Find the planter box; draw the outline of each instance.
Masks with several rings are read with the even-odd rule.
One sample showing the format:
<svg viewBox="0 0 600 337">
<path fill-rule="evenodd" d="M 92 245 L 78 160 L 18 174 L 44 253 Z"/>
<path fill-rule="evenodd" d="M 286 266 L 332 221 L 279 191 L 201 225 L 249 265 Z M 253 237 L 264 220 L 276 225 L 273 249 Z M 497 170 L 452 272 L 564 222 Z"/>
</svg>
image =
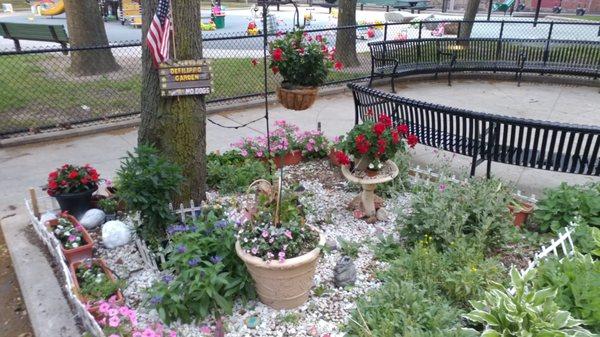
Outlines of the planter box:
<svg viewBox="0 0 600 337">
<path fill-rule="evenodd" d="M 70 264 L 69 263 L 69 267 L 73 284 L 73 292 L 77 297 L 83 304 L 88 303 L 88 299 L 81 295 L 80 291 L 80 287 L 77 279 L 76 272 L 77 267 L 83 263 L 83 261 L 78 261 Z M 106 265 L 102 259 L 93 259 L 91 264 L 95 265 L 100 266 L 109 279 L 116 282 L 116 278 Z M 124 297 L 121 292 L 122 291 L 117 291 L 116 295 L 116 303 L 123 305 L 124 301 Z M 98 314 L 98 306 L 90 306 L 88 310 L 95 318 Z"/>
<path fill-rule="evenodd" d="M 68 264 L 86 259 L 92 258 L 93 246 L 93 241 L 85 228 L 81 225 L 81 231 L 83 239 L 85 242 L 85 244 L 79 247 L 71 249 L 65 249 L 61 242 L 61 250 L 67 260 Z M 53 230 L 58 224 L 58 220 L 56 219 L 48 221 L 47 226 L 52 235 L 54 235 Z M 64 216 L 69 219 L 72 224 L 79 224 L 78 220 L 74 217 L 70 215 Z"/>
<path fill-rule="evenodd" d="M 274 162 L 277 169 L 280 169 L 281 167 L 295 165 L 299 164 L 303 159 L 302 152 L 299 150 L 295 150 L 285 154 L 284 156 L 275 156 L 272 158 Z M 262 161 L 267 162 L 267 158 L 261 158 Z"/>
</svg>

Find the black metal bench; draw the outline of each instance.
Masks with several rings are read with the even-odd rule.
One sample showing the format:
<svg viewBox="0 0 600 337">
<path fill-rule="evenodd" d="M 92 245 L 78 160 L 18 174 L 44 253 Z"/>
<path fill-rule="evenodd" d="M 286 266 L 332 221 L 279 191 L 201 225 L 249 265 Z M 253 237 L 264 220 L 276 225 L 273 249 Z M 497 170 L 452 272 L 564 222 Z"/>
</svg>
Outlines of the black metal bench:
<svg viewBox="0 0 600 337">
<path fill-rule="evenodd" d="M 17 52 L 21 52 L 20 40 L 24 40 L 43 41 L 59 43 L 62 47 L 64 51 L 62 52 L 66 54 L 67 44 L 69 41 L 66 30 L 63 25 L 54 25 L 32 24 L 16 23 L 0 22 L 0 36 L 14 41 L 15 48 Z"/>
<path fill-rule="evenodd" d="M 468 40 L 461 40 L 457 38 L 425 38 L 412 40 L 393 40 L 368 43 L 371 54 L 371 73 L 369 86 L 375 78 L 391 77 L 392 91 L 395 91 L 394 82 L 395 78 L 411 75 L 432 73 L 436 75 L 441 72 L 448 72 L 448 84 L 451 85 L 451 76 L 453 72 L 467 71 L 514 72 L 519 84 L 523 73 L 555 74 L 581 76 L 596 78 L 600 75 L 600 41 L 592 41 L 525 39 L 472 38 Z"/>
<path fill-rule="evenodd" d="M 395 124 L 404 123 L 408 125 L 410 132 L 417 136 L 421 144 L 472 157 L 471 175 L 475 175 L 476 167 L 483 162 L 487 161 L 486 175 L 490 176 L 492 161 L 501 163 L 554 171 L 587 175 L 600 176 L 600 127 L 575 125 L 562 123 L 518 118 L 470 111 L 409 99 L 354 83 L 347 85 L 353 92 L 355 107 L 355 124 L 368 120 L 376 120 L 381 113 L 390 116 Z"/>
</svg>

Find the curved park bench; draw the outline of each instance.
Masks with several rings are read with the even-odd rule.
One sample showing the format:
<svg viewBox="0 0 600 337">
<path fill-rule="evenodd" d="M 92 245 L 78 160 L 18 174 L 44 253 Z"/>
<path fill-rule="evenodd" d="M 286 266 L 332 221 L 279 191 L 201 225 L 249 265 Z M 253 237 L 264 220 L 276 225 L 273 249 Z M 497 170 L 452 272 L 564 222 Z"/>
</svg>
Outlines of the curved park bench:
<svg viewBox="0 0 600 337">
<path fill-rule="evenodd" d="M 69 41 L 66 30 L 63 25 L 54 25 L 32 24 L 16 23 L 0 22 L 0 36 L 14 41 L 15 48 L 17 52 L 21 52 L 20 40 L 24 40 L 43 41 L 59 43 L 63 49 L 63 53 L 66 53 L 67 44 Z"/>
<path fill-rule="evenodd" d="M 501 163 L 554 171 L 587 175 L 600 176 L 600 127 L 575 125 L 562 123 L 518 118 L 470 111 L 409 99 L 354 83 L 347 86 L 353 91 L 355 110 L 355 124 L 367 120 L 376 120 L 379 115 L 384 114 L 390 116 L 395 124 L 404 123 L 408 125 L 410 132 L 417 136 L 421 144 L 472 157 L 471 175 L 475 174 L 476 166 L 487 160 L 487 176 L 490 176 L 492 161 Z"/>
<path fill-rule="evenodd" d="M 424 38 L 412 40 L 393 40 L 368 43 L 371 54 L 371 76 L 369 86 L 375 78 L 391 77 L 392 91 L 395 91 L 394 79 L 402 76 L 433 73 L 437 77 L 437 73 L 448 73 L 448 85 L 451 85 L 451 76 L 453 72 L 466 71 L 513 72 L 520 83 L 522 73 L 553 74 L 583 76 L 597 78 L 600 73 L 600 41 L 555 40 L 541 39 L 475 38 L 464 40 L 453 38 Z"/>
</svg>

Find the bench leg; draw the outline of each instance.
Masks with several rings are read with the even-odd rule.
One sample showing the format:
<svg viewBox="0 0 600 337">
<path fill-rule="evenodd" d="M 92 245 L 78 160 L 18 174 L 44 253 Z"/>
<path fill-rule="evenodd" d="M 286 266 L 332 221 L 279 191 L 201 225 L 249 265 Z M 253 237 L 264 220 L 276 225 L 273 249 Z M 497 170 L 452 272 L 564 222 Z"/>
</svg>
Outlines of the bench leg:
<svg viewBox="0 0 600 337">
<path fill-rule="evenodd" d="M 369 79 L 368 86 L 368 87 L 372 87 L 373 77 L 373 75 L 371 75 Z"/>
<path fill-rule="evenodd" d="M 394 76 L 392 74 L 391 79 L 391 85 L 392 93 L 396 93 L 394 80 Z"/>
<path fill-rule="evenodd" d="M 470 175 L 472 177 L 474 176 L 476 172 L 477 160 L 477 156 L 476 154 L 473 156 L 471 168 Z"/>
<path fill-rule="evenodd" d="M 448 73 L 448 86 L 452 86 L 451 81 L 451 74 L 452 74 L 450 70 Z"/>
<path fill-rule="evenodd" d="M 490 179 L 491 177 L 491 164 L 492 160 L 490 159 L 489 158 L 487 162 L 487 166 L 486 175 L 487 179 Z"/>
<path fill-rule="evenodd" d="M 18 39 L 13 39 L 15 48 L 16 51 L 19 52 L 21 51 L 21 47 L 20 42 Z"/>
</svg>

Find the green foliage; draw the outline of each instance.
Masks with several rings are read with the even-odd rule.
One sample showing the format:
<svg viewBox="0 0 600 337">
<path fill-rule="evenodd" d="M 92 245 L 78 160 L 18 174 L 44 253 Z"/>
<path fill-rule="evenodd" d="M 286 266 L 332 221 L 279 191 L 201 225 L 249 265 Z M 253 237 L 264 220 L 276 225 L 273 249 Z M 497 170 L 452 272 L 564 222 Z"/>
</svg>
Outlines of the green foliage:
<svg viewBox="0 0 600 337">
<path fill-rule="evenodd" d="M 558 187 L 546 190 L 544 198 L 537 203 L 537 207 L 534 213 L 534 220 L 539 224 L 541 232 L 551 230 L 556 232 L 562 228 L 567 226 L 579 216 L 579 224 L 600 227 L 600 183 L 584 185 L 569 185 L 563 183 Z"/>
<path fill-rule="evenodd" d="M 390 262 L 395 259 L 404 252 L 404 248 L 397 239 L 396 241 L 392 235 L 387 235 L 389 236 L 384 236 L 379 239 L 379 242 L 372 244 L 372 248 L 375 256 L 377 260 Z"/>
<path fill-rule="evenodd" d="M 267 166 L 258 160 L 251 158 L 246 158 L 242 156 L 236 151 L 227 151 L 221 155 L 216 153 L 210 153 L 207 157 L 207 184 L 209 188 L 217 189 L 221 194 L 240 192 L 244 192 L 251 183 L 258 179 L 263 179 L 270 180 L 271 178 Z"/>
<path fill-rule="evenodd" d="M 285 324 L 297 325 L 299 322 L 301 317 L 299 313 L 290 312 L 285 314 L 284 314 L 277 317 L 278 321 Z"/>
<path fill-rule="evenodd" d="M 121 280 L 115 281 L 110 279 L 99 265 L 83 262 L 76 268 L 76 275 L 80 289 L 80 294 L 88 301 L 93 302 L 101 300 L 105 300 L 114 295 L 124 286 L 124 282 Z"/>
<path fill-rule="evenodd" d="M 566 257 L 559 261 L 557 258 L 548 258 L 542 261 L 537 269 L 537 273 L 533 281 L 537 289 L 550 288 L 557 290 L 557 296 L 555 300 L 558 306 L 563 310 L 569 311 L 576 318 L 584 320 L 586 325 L 596 332 L 600 332 L 600 262 L 594 261 L 590 255 L 584 255 L 577 253 L 572 257 Z"/>
<path fill-rule="evenodd" d="M 132 153 L 128 152 L 126 157 L 122 159 L 121 166 L 117 173 L 120 183 L 120 187 L 117 191 L 117 196 L 126 203 L 128 210 L 134 212 L 139 212 L 142 223 L 136 228 L 141 237 L 155 247 L 165 238 L 165 230 L 168 225 L 174 222 L 174 215 L 168 205 L 177 194 L 183 179 L 181 172 L 181 168 L 174 164 L 168 162 L 165 158 L 161 156 L 155 148 L 145 145 L 140 145 Z"/>
<path fill-rule="evenodd" d="M 377 185 L 376 190 L 376 194 L 381 196 L 385 198 L 395 197 L 398 193 L 402 193 L 407 191 L 410 187 L 410 182 L 411 182 L 409 174 L 410 164 L 409 166 L 410 157 L 406 155 L 407 154 L 399 150 L 394 156 L 391 160 L 395 162 L 399 170 L 399 174 L 396 178 L 389 182 Z"/>
<path fill-rule="evenodd" d="M 178 320 L 186 322 L 202 319 L 211 314 L 219 315 L 222 313 L 231 314 L 234 300 L 239 297 L 245 300 L 255 296 L 251 278 L 242 262 L 235 253 L 236 231 L 233 224 L 226 219 L 221 205 L 217 204 L 203 208 L 201 216 L 195 222 L 188 226 L 179 225 L 169 229 L 173 236 L 171 241 L 166 250 L 167 258 L 164 265 L 165 275 L 162 280 L 154 284 L 150 291 L 151 296 L 150 303 L 155 306 L 162 321 L 169 323 Z"/>
<path fill-rule="evenodd" d="M 320 297 L 327 293 L 328 289 L 324 284 L 321 284 L 315 288 L 314 291 L 314 295 L 318 297 Z"/>
<path fill-rule="evenodd" d="M 510 270 L 511 285 L 514 289 L 514 293 L 510 291 L 500 284 L 494 283 L 489 291 L 486 291 L 482 301 L 471 301 L 474 310 L 464 316 L 469 319 L 487 326 L 481 335 L 482 337 L 535 336 L 593 336 L 590 332 L 580 326 L 582 321 L 573 318 L 568 311 L 562 311 L 554 301 L 557 293 L 556 289 L 546 288 L 536 291 L 531 284 L 535 276 L 535 269 L 531 270 L 522 276 L 514 267 Z"/>
<path fill-rule="evenodd" d="M 107 214 L 112 214 L 116 213 L 117 207 L 117 202 L 115 199 L 111 198 L 105 198 L 107 199 L 102 199 L 98 201 L 98 207 L 102 210 Z"/>
<path fill-rule="evenodd" d="M 338 238 L 338 240 L 340 244 L 340 249 L 343 255 L 345 255 L 355 259 L 356 258 L 358 257 L 359 250 L 361 246 L 361 243 L 353 241 L 347 240 L 341 239 L 343 238 Z"/>
<path fill-rule="evenodd" d="M 485 179 L 475 178 L 466 183 L 430 183 L 420 186 L 412 198 L 411 205 L 412 211 L 401 230 L 401 236 L 406 238 L 409 244 L 412 245 L 428 236 L 437 247 L 447 247 L 452 243 L 464 237 L 474 239 L 488 249 L 492 249 L 506 242 L 511 231 L 515 231 L 507 206 L 512 197 L 509 189 L 500 181 L 493 179 Z"/>
</svg>

